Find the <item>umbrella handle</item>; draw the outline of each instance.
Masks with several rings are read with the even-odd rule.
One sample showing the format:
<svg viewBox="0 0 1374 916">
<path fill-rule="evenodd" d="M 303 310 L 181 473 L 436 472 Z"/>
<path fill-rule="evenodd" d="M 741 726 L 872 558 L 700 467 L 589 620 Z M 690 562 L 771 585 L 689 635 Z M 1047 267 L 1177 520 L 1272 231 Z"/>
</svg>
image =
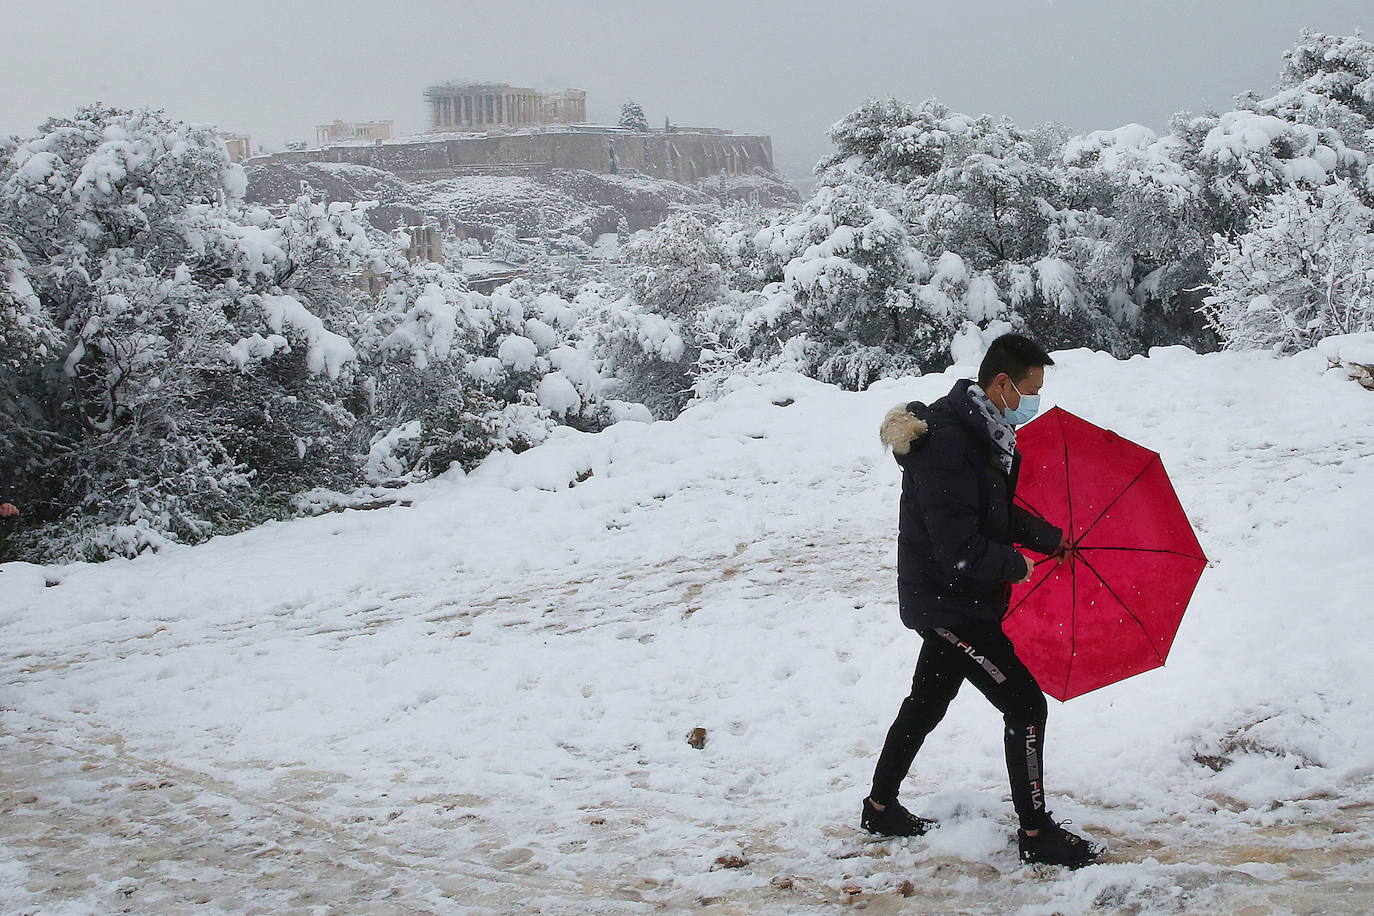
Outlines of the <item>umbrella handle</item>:
<svg viewBox="0 0 1374 916">
<path fill-rule="evenodd" d="M 1080 548 L 1076 542 L 1071 542 L 1065 550 L 1061 550 L 1053 554 L 1047 555 L 1033 562 L 1033 566 L 1037 566 L 1049 561 L 1054 561 L 1057 563 L 1062 563 L 1067 559 L 1070 563 L 1075 562 L 1077 552 Z"/>
</svg>

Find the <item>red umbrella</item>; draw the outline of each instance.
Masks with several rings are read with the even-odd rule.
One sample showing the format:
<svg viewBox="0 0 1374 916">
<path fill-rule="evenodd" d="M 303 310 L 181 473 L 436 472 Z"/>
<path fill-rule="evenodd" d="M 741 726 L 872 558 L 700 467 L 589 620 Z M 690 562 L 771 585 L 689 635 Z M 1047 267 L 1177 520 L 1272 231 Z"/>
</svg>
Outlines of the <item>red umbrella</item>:
<svg viewBox="0 0 1374 916">
<path fill-rule="evenodd" d="M 1015 587 L 1004 628 L 1044 692 L 1063 701 L 1164 664 L 1189 599 L 1207 561 L 1157 453 L 1055 407 L 1018 431 L 1017 443 L 1023 457 L 1015 500 L 1022 506 L 1062 527 L 1076 551 L 1072 561 L 1040 560 L 1029 583 Z"/>
</svg>

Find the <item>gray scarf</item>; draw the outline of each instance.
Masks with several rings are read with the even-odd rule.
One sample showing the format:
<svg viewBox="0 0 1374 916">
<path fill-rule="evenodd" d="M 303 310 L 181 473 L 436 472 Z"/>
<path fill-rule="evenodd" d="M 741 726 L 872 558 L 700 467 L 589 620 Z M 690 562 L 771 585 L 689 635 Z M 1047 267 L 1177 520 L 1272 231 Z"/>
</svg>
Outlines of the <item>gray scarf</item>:
<svg viewBox="0 0 1374 916">
<path fill-rule="evenodd" d="M 1000 410 L 992 403 L 984 390 L 976 383 L 968 387 L 967 392 L 971 401 L 982 415 L 995 448 L 995 456 L 1005 472 L 1010 475 L 1016 447 L 1016 430 L 1005 418 Z"/>
</svg>

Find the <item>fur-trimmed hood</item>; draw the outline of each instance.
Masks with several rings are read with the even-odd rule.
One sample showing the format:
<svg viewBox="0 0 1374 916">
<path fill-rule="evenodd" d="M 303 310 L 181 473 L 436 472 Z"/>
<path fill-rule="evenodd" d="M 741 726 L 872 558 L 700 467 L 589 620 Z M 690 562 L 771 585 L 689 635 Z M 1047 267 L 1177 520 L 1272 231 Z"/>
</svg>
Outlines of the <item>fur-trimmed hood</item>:
<svg viewBox="0 0 1374 916">
<path fill-rule="evenodd" d="M 917 401 L 896 405 L 887 412 L 880 426 L 880 439 L 885 446 L 890 447 L 896 456 L 905 456 L 910 452 L 914 444 L 929 433 L 929 421 L 941 422 L 952 421 L 964 427 L 979 440 L 991 445 L 992 441 L 985 419 L 967 392 L 976 383 L 971 380 L 962 379 L 956 382 L 948 394 L 931 405 Z"/>
<path fill-rule="evenodd" d="M 912 407 L 919 407 L 916 402 L 896 405 L 887 412 L 880 426 L 880 438 L 884 446 L 891 448 L 895 455 L 906 455 L 915 441 L 926 435 L 928 428 L 926 421 L 912 412 Z"/>
</svg>

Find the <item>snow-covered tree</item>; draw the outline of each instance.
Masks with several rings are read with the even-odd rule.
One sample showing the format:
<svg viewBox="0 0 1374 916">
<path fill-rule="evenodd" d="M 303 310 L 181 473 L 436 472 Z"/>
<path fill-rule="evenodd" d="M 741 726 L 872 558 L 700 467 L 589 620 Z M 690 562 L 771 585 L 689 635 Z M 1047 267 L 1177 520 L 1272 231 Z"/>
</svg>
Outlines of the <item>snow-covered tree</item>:
<svg viewBox="0 0 1374 916">
<path fill-rule="evenodd" d="M 172 540 L 196 540 L 236 519 L 246 522 L 265 510 L 269 493 L 301 484 L 306 479 L 327 483 L 349 478 L 351 414 L 344 408 L 356 355 L 344 334 L 357 302 L 344 278 L 377 261 L 362 213 L 349 205 L 318 205 L 302 199 L 278 214 L 242 207 L 243 176 L 211 129 L 185 125 L 152 111 L 123 111 L 95 106 L 43 124 L 37 137 L 12 145 L 0 167 L 0 226 L 11 241 L 8 289 L 31 290 L 17 326 L 9 308 L 1 318 L 7 340 L 37 313 L 53 341 L 28 353 L 12 371 L 27 396 L 5 407 L 22 440 L 43 440 L 47 448 L 24 465 L 37 470 L 21 480 L 34 508 L 27 521 L 43 525 L 52 555 L 135 551 Z M 256 367 L 279 354 L 268 373 Z"/>
<path fill-rule="evenodd" d="M 379 467 L 394 467 L 371 453 L 415 440 L 424 453 L 405 473 L 441 471 L 452 459 L 470 464 L 494 448 L 527 446 L 560 421 L 590 428 L 615 418 L 601 398 L 595 364 L 571 345 L 576 336 L 537 317 L 560 309 L 466 292 L 461 275 L 438 265 L 410 265 L 396 240 L 368 225 L 367 204 L 323 203 L 306 196 L 271 210 L 243 203 L 244 177 L 212 130 L 172 121 L 160 113 L 95 107 L 44 124 L 35 138 L 6 144 L 0 162 L 0 359 L 5 361 L 0 403 L 6 430 L 0 470 L 29 506 L 21 541 L 33 557 L 105 556 L 198 539 L 291 512 L 291 495 L 321 487 L 348 489 Z"/>
<path fill-rule="evenodd" d="M 632 131 L 645 132 L 649 131 L 649 125 L 645 114 L 641 106 L 635 100 L 628 100 L 622 105 L 618 126 Z"/>
<path fill-rule="evenodd" d="M 835 153 L 821 160 L 817 167 L 818 175 L 839 166 L 896 184 L 901 184 L 934 173 L 945 162 L 945 150 L 952 136 L 967 130 L 967 120 L 932 99 L 915 109 L 895 98 L 867 100 L 831 127 L 828 136 L 836 148 Z"/>
<path fill-rule="evenodd" d="M 1184 165 L 1185 141 L 1173 132 L 1160 136 L 1138 123 L 1070 138 L 1062 145 L 1060 175 L 1062 208 L 1055 218 L 1052 233 L 1056 245 L 1076 267 L 1086 297 L 1097 303 L 1115 326 L 1144 346 L 1167 342 L 1198 343 L 1194 293 L 1206 277 L 1212 231 L 1201 179 Z"/>
<path fill-rule="evenodd" d="M 795 356 L 806 355 L 796 367 L 823 379 L 861 389 L 880 376 L 908 373 L 940 364 L 947 356 L 947 341 L 958 319 L 946 294 L 933 287 L 917 288 L 939 271 L 912 244 L 906 227 L 897 215 L 901 199 L 887 182 L 840 168 L 829 173 L 812 198 L 794 218 L 762 231 L 755 243 L 765 263 L 766 275 L 781 276 L 780 284 L 767 289 L 763 311 L 772 319 L 760 326 L 748 317 L 743 326 L 751 329 L 755 359 L 776 339 L 799 341 L 788 349 Z"/>
<path fill-rule="evenodd" d="M 1374 152 L 1374 136 L 1369 133 L 1374 124 L 1374 44 L 1362 36 L 1333 36 L 1303 29 L 1295 46 L 1284 53 L 1284 63 L 1275 94 L 1265 99 L 1255 99 L 1247 107 L 1291 121 L 1337 130 L 1348 145 L 1366 153 Z"/>
<path fill-rule="evenodd" d="M 675 416 L 692 396 L 694 367 L 702 349 L 695 323 L 724 293 L 728 256 L 717 233 L 694 214 L 682 213 L 669 218 L 651 231 L 639 234 L 621 251 L 627 277 L 621 294 L 597 289 L 585 299 L 587 319 L 595 329 L 598 350 L 607 361 L 608 370 L 618 379 L 622 398 L 647 404 L 659 417 Z"/>
<path fill-rule="evenodd" d="M 918 110 L 924 117 L 900 131 L 904 141 L 922 150 L 940 149 L 943 155 L 938 165 L 906 184 L 906 217 L 919 237 L 918 244 L 929 256 L 951 250 L 976 269 L 990 269 L 1008 261 L 1030 262 L 1048 254 L 1048 232 L 1059 188 L 1048 163 L 1041 161 L 1030 136 L 1005 119 L 996 121 L 986 116 L 974 119 L 955 114 L 933 102 L 925 102 Z M 921 131 L 929 131 L 936 136 L 924 137 Z"/>
<path fill-rule="evenodd" d="M 1374 210 L 1364 205 L 1347 182 L 1341 181 L 1314 189 L 1288 188 L 1272 196 L 1254 220 L 1251 230 L 1233 240 L 1218 240 L 1219 253 L 1212 265 L 1213 289 L 1205 301 L 1205 313 L 1229 349 L 1269 349 L 1290 353 L 1313 346 L 1324 336 L 1374 330 Z"/>
</svg>

